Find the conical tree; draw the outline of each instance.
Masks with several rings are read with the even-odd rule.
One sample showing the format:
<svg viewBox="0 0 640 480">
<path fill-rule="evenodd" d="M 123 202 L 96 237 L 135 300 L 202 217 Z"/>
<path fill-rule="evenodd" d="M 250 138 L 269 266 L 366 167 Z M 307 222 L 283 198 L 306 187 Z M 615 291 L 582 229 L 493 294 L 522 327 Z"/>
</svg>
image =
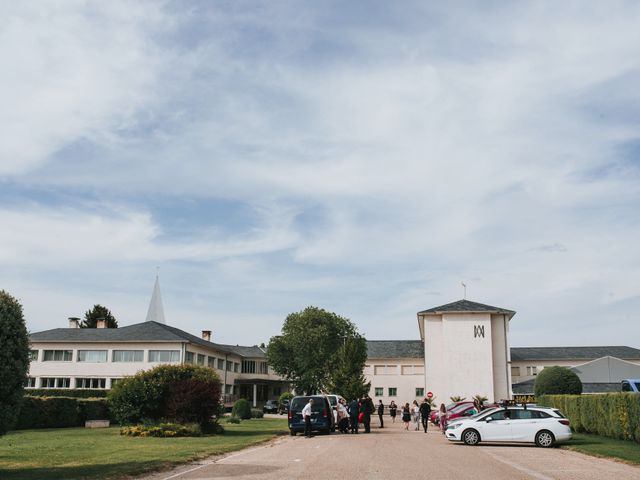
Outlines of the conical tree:
<svg viewBox="0 0 640 480">
<path fill-rule="evenodd" d="M 330 392 L 339 394 L 348 399 L 360 398 L 370 390 L 371 383 L 366 381 L 363 371 L 367 356 L 367 349 L 366 340 L 358 334 L 357 336 L 345 338 L 343 346 L 337 353 L 335 365 L 330 374 L 328 386 Z"/>
<path fill-rule="evenodd" d="M 80 328 L 97 328 L 97 322 L 100 318 L 106 320 L 106 324 L 107 328 L 118 328 L 118 324 L 117 321 L 110 311 L 110 310 L 103 306 L 96 303 L 92 309 L 85 312 L 84 320 L 80 323 Z"/>
<path fill-rule="evenodd" d="M 27 375 L 29 364 L 29 344 L 28 335 L 22 311 L 22 307 L 18 301 L 2 289 L 0 293 L 0 420 L 0 436 L 8 431 L 16 420 L 23 394 L 23 388 Z"/>
</svg>

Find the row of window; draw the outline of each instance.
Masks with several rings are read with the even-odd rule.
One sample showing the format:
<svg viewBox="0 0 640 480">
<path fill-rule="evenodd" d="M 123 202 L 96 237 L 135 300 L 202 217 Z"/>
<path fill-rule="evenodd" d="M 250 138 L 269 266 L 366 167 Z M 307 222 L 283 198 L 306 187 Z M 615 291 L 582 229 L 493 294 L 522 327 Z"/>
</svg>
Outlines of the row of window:
<svg viewBox="0 0 640 480">
<path fill-rule="evenodd" d="M 538 372 L 537 366 L 527 366 L 523 368 L 527 369 L 526 370 L 526 376 L 536 376 Z M 512 366 L 511 369 L 511 373 L 512 377 L 522 376 L 521 375 L 521 367 L 519 366 Z"/>
<path fill-rule="evenodd" d="M 415 397 L 417 398 L 424 397 L 424 387 L 415 387 Z M 384 387 L 375 387 L 374 392 L 374 396 L 379 397 L 384 396 Z M 397 387 L 388 387 L 388 397 L 397 397 Z"/>
<path fill-rule="evenodd" d="M 68 377 L 28 377 L 24 384 L 24 388 L 61 389 L 72 388 L 72 378 Z M 74 388 L 79 389 L 107 389 L 107 379 L 111 389 L 123 378 L 92 378 L 74 378 Z M 224 389 L 226 394 L 237 394 L 237 386 L 233 385 L 225 385 Z"/>
<path fill-rule="evenodd" d="M 398 365 L 373 365 L 373 375 L 398 375 Z M 401 375 L 424 375 L 424 365 L 401 365 L 400 372 Z"/>
</svg>

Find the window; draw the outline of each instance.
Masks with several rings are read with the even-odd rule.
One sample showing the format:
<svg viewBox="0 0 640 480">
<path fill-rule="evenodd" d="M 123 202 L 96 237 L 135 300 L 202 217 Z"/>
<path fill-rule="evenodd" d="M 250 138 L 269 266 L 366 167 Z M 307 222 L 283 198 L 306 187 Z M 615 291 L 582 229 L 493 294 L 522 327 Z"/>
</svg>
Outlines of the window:
<svg viewBox="0 0 640 480">
<path fill-rule="evenodd" d="M 208 356 L 207 361 L 207 366 L 213 369 L 214 367 L 215 369 L 215 364 L 216 358 L 214 357 Z"/>
<path fill-rule="evenodd" d="M 110 383 L 111 388 L 115 387 L 119 382 L 123 380 L 122 378 L 111 378 Z"/>
<path fill-rule="evenodd" d="M 281 394 L 281 387 L 275 387 L 274 386 L 273 391 L 274 396 L 278 396 L 278 398 Z"/>
<path fill-rule="evenodd" d="M 218 359 L 217 362 L 217 368 L 221 370 L 224 370 L 225 364 L 225 360 L 223 359 Z"/>
<path fill-rule="evenodd" d="M 28 377 L 25 379 L 24 386 L 26 388 L 35 388 L 36 386 L 36 378 L 34 377 Z"/>
<path fill-rule="evenodd" d="M 391 397 L 396 397 L 397 395 L 397 388 L 395 387 L 389 387 L 388 390 L 388 396 Z"/>
<path fill-rule="evenodd" d="M 41 388 L 70 388 L 70 378 L 47 378 L 43 377 L 41 380 Z"/>
<path fill-rule="evenodd" d="M 415 391 L 415 396 L 418 397 L 424 397 L 424 388 L 416 388 Z"/>
<path fill-rule="evenodd" d="M 375 365 L 374 368 L 374 375 L 392 375 L 397 374 L 397 365 Z"/>
<path fill-rule="evenodd" d="M 236 373 L 240 372 L 239 371 L 240 364 L 235 362 L 233 364 L 235 374 Z"/>
<path fill-rule="evenodd" d="M 76 388 L 81 389 L 97 389 L 101 388 L 102 389 L 106 388 L 106 378 L 75 378 L 75 384 Z"/>
<path fill-rule="evenodd" d="M 107 362 L 107 350 L 78 350 L 77 362 L 99 363 Z"/>
<path fill-rule="evenodd" d="M 256 371 L 256 362 L 252 360 L 243 360 L 242 365 L 242 373 L 255 373 Z"/>
<path fill-rule="evenodd" d="M 186 351 L 185 354 L 185 363 L 193 364 L 194 362 L 194 353 L 192 352 Z"/>
<path fill-rule="evenodd" d="M 205 355 L 203 354 L 197 354 L 197 364 L 200 365 L 204 365 L 205 363 Z"/>
<path fill-rule="evenodd" d="M 535 366 L 528 366 L 527 369 L 527 375 L 529 376 L 533 376 L 537 375 L 537 367 Z"/>
<path fill-rule="evenodd" d="M 29 360 L 32 362 L 38 361 L 38 355 L 39 351 L 37 350 L 29 350 Z"/>
<path fill-rule="evenodd" d="M 268 366 L 267 362 L 260 362 L 259 365 L 259 373 L 262 374 L 268 374 Z"/>
<path fill-rule="evenodd" d="M 401 366 L 401 374 L 404 375 L 415 375 L 424 374 L 424 367 L 419 365 L 405 365 Z"/>
<path fill-rule="evenodd" d="M 71 350 L 43 350 L 43 361 L 72 361 L 73 351 Z"/>
<path fill-rule="evenodd" d="M 180 361 L 180 351 L 176 350 L 149 350 L 148 356 L 148 360 L 150 363 L 157 362 L 167 363 Z"/>
<path fill-rule="evenodd" d="M 384 394 L 384 388 L 380 387 L 376 387 L 375 390 L 375 395 L 376 397 L 383 396 Z"/>
<path fill-rule="evenodd" d="M 112 355 L 112 362 L 143 362 L 143 350 L 113 350 Z"/>
<path fill-rule="evenodd" d="M 232 370 L 233 372 L 233 362 L 227 361 L 226 363 L 227 371 L 231 372 Z"/>
<path fill-rule="evenodd" d="M 232 385 L 226 384 L 225 385 L 225 394 L 231 394 L 232 392 Z"/>
<path fill-rule="evenodd" d="M 520 376 L 520 367 L 518 366 L 512 366 L 511 369 L 511 373 L 512 377 L 515 377 Z"/>
</svg>

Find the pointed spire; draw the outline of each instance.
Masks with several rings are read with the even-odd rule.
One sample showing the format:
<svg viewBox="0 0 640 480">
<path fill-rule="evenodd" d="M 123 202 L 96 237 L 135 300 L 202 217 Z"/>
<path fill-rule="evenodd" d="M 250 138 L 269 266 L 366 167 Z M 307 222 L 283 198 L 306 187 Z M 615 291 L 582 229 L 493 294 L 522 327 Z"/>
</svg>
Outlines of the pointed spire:
<svg viewBox="0 0 640 480">
<path fill-rule="evenodd" d="M 154 321 L 159 323 L 166 324 L 165 319 L 163 306 L 160 289 L 159 282 L 159 275 L 156 275 L 156 278 L 154 287 L 146 318 L 146 321 Z"/>
</svg>

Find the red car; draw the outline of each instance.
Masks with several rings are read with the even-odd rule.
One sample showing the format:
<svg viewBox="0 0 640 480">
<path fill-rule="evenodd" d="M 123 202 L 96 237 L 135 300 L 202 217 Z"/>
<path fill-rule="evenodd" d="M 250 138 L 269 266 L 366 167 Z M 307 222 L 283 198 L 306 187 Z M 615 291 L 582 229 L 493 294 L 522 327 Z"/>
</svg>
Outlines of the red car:
<svg viewBox="0 0 640 480">
<path fill-rule="evenodd" d="M 458 402 L 453 402 L 446 406 L 447 413 L 452 412 L 452 411 L 462 405 L 467 405 L 473 406 L 473 401 L 460 401 Z M 431 413 L 430 420 L 435 425 L 439 425 L 439 408 L 435 408 Z"/>
</svg>

